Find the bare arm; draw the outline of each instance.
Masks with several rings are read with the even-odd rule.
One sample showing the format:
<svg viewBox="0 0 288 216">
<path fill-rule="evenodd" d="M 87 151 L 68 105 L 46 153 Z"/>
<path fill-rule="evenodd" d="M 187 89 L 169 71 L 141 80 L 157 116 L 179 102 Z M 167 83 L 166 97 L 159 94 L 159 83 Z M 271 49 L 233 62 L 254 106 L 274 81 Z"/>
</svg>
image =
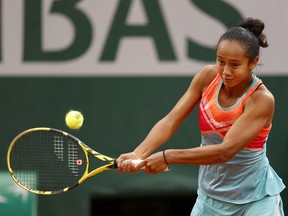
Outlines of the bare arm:
<svg viewBox="0 0 288 216">
<path fill-rule="evenodd" d="M 197 104 L 201 98 L 202 92 L 205 87 L 209 84 L 216 74 L 213 66 L 206 66 L 201 69 L 195 76 L 191 82 L 190 86 L 173 108 L 166 116 L 156 123 L 154 127 L 150 131 L 146 137 L 135 150 L 131 153 L 123 154 L 117 159 L 118 169 L 119 172 L 127 171 L 131 171 L 131 168 L 128 169 L 127 166 L 121 164 L 122 160 L 133 159 L 144 159 L 148 157 L 153 151 L 162 145 L 170 139 L 176 132 L 192 110 Z"/>
<path fill-rule="evenodd" d="M 169 163 L 190 164 L 212 164 L 224 162 L 229 161 L 236 153 L 242 149 L 259 134 L 263 127 L 269 127 L 271 123 L 274 113 L 274 98 L 270 92 L 263 86 L 260 87 L 260 89 L 253 93 L 246 103 L 244 112 L 233 125 L 226 135 L 222 143 L 220 144 L 193 148 L 189 149 L 176 150 L 166 150 L 166 157 Z M 238 137 L 241 133 L 241 138 Z"/>
</svg>

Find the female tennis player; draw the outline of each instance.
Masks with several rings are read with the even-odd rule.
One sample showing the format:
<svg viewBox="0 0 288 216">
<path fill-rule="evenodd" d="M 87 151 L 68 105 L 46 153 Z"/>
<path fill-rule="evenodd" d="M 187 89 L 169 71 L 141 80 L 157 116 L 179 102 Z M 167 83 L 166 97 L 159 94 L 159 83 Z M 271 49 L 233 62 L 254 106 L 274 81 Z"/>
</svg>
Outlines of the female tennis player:
<svg viewBox="0 0 288 216">
<path fill-rule="evenodd" d="M 224 215 L 265 216 L 280 216 L 284 215 L 282 200 L 280 194 L 285 187 L 281 179 L 269 164 L 266 154 L 267 139 L 271 130 L 275 104 L 273 95 L 253 71 L 259 60 L 259 53 L 260 47 L 268 47 L 267 38 L 263 32 L 264 24 L 260 19 L 248 18 L 241 20 L 238 26 L 229 29 L 219 39 L 216 51 L 216 64 L 204 66 L 195 75 L 188 89 L 170 112 L 154 126 L 140 145 L 132 152 L 120 155 L 117 160 L 118 172 L 137 172 L 145 165 L 145 172 L 154 174 L 162 171 L 171 164 L 189 164 L 200 165 L 197 199 L 190 216 Z M 185 149 L 168 149 L 164 151 L 152 153 L 171 138 L 195 106 L 199 105 L 198 120 L 202 138 L 200 147 Z M 131 163 L 130 159 L 144 159 L 143 163 L 136 166 Z"/>
</svg>

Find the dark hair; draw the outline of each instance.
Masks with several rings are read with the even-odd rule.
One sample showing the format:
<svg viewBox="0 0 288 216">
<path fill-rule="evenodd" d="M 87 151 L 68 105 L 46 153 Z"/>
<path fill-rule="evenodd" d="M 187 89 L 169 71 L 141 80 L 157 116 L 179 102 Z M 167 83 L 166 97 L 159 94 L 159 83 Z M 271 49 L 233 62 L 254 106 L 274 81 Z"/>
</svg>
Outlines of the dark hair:
<svg viewBox="0 0 288 216">
<path fill-rule="evenodd" d="M 269 46 L 266 35 L 263 32 L 264 26 L 265 28 L 264 22 L 258 19 L 249 18 L 245 18 L 239 22 L 238 26 L 234 27 L 231 28 L 222 35 L 219 40 L 217 48 L 221 41 L 226 40 L 234 40 L 239 42 L 245 47 L 246 51 L 246 55 L 248 58 L 250 62 L 254 60 L 256 56 L 259 56 L 259 50 L 260 46 L 264 48 Z"/>
</svg>

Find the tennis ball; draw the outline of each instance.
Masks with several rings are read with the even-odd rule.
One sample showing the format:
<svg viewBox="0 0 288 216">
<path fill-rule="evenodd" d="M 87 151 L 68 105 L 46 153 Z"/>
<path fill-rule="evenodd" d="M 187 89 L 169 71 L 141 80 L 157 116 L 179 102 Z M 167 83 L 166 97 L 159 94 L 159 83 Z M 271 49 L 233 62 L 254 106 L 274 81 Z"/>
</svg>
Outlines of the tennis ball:
<svg viewBox="0 0 288 216">
<path fill-rule="evenodd" d="M 81 112 L 74 110 L 69 111 L 66 115 L 65 120 L 67 126 L 71 129 L 80 129 L 83 124 L 84 118 Z"/>
</svg>

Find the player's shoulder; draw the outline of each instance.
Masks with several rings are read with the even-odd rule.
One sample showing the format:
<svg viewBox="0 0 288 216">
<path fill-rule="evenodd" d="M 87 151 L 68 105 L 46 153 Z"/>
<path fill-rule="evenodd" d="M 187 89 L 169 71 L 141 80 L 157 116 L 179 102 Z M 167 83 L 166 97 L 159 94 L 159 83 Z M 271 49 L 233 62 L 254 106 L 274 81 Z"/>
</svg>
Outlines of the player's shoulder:
<svg viewBox="0 0 288 216">
<path fill-rule="evenodd" d="M 249 99 L 255 101 L 252 103 L 258 103 L 262 105 L 265 105 L 265 107 L 273 107 L 275 102 L 274 96 L 273 95 L 269 90 L 264 84 L 261 84 L 251 95 Z"/>
<path fill-rule="evenodd" d="M 199 73 L 205 74 L 207 75 L 211 74 L 209 75 L 216 75 L 217 73 L 217 65 L 215 64 L 209 64 L 202 66 L 198 72 Z"/>
<path fill-rule="evenodd" d="M 217 66 L 212 64 L 208 65 L 206 65 L 200 68 L 198 72 L 196 73 L 195 77 L 199 83 L 201 83 L 204 88 L 208 86 L 213 80 L 216 76 L 218 72 L 217 71 Z"/>
<path fill-rule="evenodd" d="M 255 91 L 253 94 L 254 97 L 256 97 L 260 99 L 265 99 L 274 101 L 274 97 L 273 95 L 267 87 L 263 84 L 261 84 Z"/>
</svg>

